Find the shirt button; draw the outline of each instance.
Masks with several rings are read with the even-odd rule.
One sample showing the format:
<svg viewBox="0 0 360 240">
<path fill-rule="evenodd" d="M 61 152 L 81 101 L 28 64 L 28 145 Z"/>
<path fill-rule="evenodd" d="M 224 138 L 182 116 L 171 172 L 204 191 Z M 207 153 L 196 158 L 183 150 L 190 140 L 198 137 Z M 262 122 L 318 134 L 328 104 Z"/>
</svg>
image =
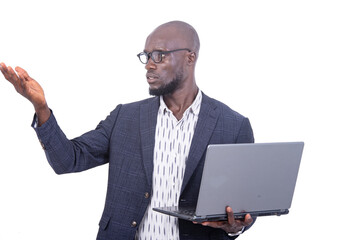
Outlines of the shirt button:
<svg viewBox="0 0 360 240">
<path fill-rule="evenodd" d="M 137 226 L 137 222 L 136 221 L 132 221 L 131 225 L 132 227 L 136 227 Z"/>
<path fill-rule="evenodd" d="M 147 192 L 145 192 L 144 196 L 147 200 L 149 198 L 150 194 Z"/>
</svg>

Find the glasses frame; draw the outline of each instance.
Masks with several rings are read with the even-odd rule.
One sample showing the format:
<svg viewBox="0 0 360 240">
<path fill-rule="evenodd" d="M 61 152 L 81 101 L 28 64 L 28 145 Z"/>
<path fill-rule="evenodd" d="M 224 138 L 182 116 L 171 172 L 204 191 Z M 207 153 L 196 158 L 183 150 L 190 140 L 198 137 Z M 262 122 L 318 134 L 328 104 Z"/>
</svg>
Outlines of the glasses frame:
<svg viewBox="0 0 360 240">
<path fill-rule="evenodd" d="M 178 49 L 167 51 L 155 50 L 151 52 L 148 53 L 146 52 L 145 51 L 138 54 L 137 55 L 141 63 L 146 64 L 148 64 L 150 58 L 152 59 L 154 63 L 161 63 L 166 54 L 172 53 L 173 52 L 182 51 L 186 50 L 185 51 L 191 52 L 191 50 L 187 48 L 180 48 L 182 49 Z M 160 61 L 155 61 L 153 54 L 154 52 L 158 52 L 160 55 Z M 147 60 L 146 63 L 145 63 L 141 60 L 141 56 L 143 55 L 147 56 Z"/>
</svg>

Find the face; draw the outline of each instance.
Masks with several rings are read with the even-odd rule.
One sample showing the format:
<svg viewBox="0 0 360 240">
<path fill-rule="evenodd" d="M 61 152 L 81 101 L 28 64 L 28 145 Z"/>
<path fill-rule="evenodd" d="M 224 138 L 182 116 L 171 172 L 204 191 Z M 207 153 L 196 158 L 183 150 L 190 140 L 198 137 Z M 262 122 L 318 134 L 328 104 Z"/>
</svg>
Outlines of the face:
<svg viewBox="0 0 360 240">
<path fill-rule="evenodd" d="M 156 63 L 150 58 L 148 62 L 145 67 L 147 71 L 146 75 L 147 81 L 149 85 L 149 94 L 157 96 L 171 94 L 180 88 L 183 82 L 184 76 L 184 65 L 187 51 L 179 51 L 163 55 L 161 63 Z M 172 36 L 169 37 L 169 30 L 166 34 L 164 31 L 154 31 L 148 38 L 146 42 L 144 51 L 149 53 L 155 50 L 164 51 L 168 51 L 176 49 L 182 48 L 180 39 Z"/>
</svg>

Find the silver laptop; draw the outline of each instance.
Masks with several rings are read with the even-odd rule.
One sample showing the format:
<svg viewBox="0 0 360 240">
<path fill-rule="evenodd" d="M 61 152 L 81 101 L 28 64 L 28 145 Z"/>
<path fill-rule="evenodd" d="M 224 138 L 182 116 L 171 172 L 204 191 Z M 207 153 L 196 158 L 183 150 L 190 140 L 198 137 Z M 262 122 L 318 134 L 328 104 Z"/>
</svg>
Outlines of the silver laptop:
<svg viewBox="0 0 360 240">
<path fill-rule="evenodd" d="M 163 213 L 183 219 L 197 222 L 226 220 L 227 216 L 225 210 L 226 206 L 231 206 L 234 212 L 235 218 L 243 218 L 248 212 L 253 216 L 262 216 L 279 215 L 288 214 L 291 204 L 304 145 L 304 142 L 285 142 L 281 143 L 261 143 L 239 144 L 228 144 L 208 145 L 203 172 L 197 205 L 190 208 L 175 207 L 171 206 L 160 208 L 154 208 L 154 210 Z"/>
</svg>

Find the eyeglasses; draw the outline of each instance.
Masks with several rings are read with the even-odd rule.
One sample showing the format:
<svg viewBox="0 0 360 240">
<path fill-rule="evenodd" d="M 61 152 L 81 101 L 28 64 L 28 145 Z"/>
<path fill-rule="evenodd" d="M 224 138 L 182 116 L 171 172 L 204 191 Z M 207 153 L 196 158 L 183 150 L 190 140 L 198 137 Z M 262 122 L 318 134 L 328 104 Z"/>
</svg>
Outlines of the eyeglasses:
<svg viewBox="0 0 360 240">
<path fill-rule="evenodd" d="M 191 52 L 191 50 L 186 48 L 182 48 L 184 49 L 178 49 L 169 51 L 165 51 L 155 50 L 151 52 L 147 53 L 148 52 L 142 52 L 137 55 L 137 56 L 141 62 L 141 63 L 146 64 L 147 64 L 150 58 L 156 63 L 158 63 L 162 62 L 162 58 L 167 54 L 178 51 L 182 51 L 184 50 L 190 52 Z"/>
</svg>

